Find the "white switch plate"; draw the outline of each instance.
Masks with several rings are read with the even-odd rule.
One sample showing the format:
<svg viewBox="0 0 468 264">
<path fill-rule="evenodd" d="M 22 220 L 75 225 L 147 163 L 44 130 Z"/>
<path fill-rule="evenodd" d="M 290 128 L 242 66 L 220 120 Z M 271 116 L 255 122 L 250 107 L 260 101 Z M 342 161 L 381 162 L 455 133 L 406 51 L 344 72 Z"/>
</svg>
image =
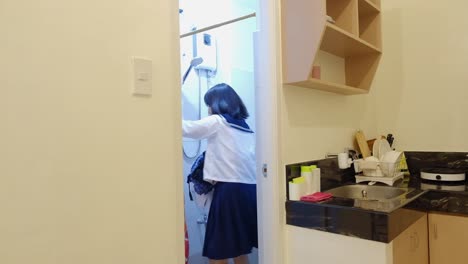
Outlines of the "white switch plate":
<svg viewBox="0 0 468 264">
<path fill-rule="evenodd" d="M 143 58 L 132 57 L 132 70 L 133 68 L 132 77 L 132 95 L 152 95 L 152 60 Z"/>
</svg>

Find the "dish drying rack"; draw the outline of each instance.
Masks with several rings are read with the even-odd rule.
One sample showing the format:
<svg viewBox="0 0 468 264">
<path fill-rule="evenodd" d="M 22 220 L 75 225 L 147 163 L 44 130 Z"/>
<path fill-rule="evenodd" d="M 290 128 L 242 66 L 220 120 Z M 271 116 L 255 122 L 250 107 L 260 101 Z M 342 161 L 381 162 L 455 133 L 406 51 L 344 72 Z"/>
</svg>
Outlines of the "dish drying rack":
<svg viewBox="0 0 468 264">
<path fill-rule="evenodd" d="M 362 174 L 355 175 L 356 183 L 369 182 L 369 186 L 379 182 L 392 186 L 393 186 L 395 182 L 399 180 L 404 178 L 404 172 L 402 172 L 403 166 L 402 160 L 401 158 L 395 162 L 372 161 L 360 160 L 355 161 L 360 170 L 362 170 Z"/>
</svg>

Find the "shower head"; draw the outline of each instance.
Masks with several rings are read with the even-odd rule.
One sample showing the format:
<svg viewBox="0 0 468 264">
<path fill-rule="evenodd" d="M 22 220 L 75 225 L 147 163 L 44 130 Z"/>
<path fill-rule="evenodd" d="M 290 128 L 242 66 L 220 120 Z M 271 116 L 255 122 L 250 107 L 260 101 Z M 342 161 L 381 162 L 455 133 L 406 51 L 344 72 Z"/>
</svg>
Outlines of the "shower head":
<svg viewBox="0 0 468 264">
<path fill-rule="evenodd" d="M 190 65 L 193 67 L 195 67 L 201 64 L 202 62 L 203 64 L 203 58 L 199 57 L 196 57 L 192 59 Z"/>
<path fill-rule="evenodd" d="M 197 66 L 203 63 L 203 58 L 199 57 L 196 57 L 191 60 L 189 68 L 187 70 L 183 76 L 182 83 L 183 84 L 184 84 L 186 79 L 192 68 Z"/>
</svg>

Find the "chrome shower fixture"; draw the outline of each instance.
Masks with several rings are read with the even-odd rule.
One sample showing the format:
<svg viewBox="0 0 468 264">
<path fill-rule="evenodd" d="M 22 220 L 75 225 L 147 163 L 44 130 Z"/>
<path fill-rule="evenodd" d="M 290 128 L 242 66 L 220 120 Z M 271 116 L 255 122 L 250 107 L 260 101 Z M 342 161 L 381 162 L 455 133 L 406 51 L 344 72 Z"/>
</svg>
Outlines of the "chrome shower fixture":
<svg viewBox="0 0 468 264">
<path fill-rule="evenodd" d="M 191 60 L 189 68 L 187 70 L 183 76 L 182 83 L 183 85 L 185 82 L 185 81 L 189 74 L 192 68 L 193 68 L 203 63 L 203 58 L 199 57 L 196 57 Z"/>
</svg>

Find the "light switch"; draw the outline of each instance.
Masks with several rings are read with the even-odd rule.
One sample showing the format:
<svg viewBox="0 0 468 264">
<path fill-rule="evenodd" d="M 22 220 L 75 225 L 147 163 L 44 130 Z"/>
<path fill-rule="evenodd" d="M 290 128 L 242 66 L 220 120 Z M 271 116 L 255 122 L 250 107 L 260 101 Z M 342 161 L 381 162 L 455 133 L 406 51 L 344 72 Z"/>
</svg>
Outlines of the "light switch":
<svg viewBox="0 0 468 264">
<path fill-rule="evenodd" d="M 132 94 L 137 95 L 152 95 L 152 62 L 150 59 L 146 59 L 142 58 L 132 57 L 132 62 L 133 72 L 132 76 L 133 80 Z"/>
</svg>

